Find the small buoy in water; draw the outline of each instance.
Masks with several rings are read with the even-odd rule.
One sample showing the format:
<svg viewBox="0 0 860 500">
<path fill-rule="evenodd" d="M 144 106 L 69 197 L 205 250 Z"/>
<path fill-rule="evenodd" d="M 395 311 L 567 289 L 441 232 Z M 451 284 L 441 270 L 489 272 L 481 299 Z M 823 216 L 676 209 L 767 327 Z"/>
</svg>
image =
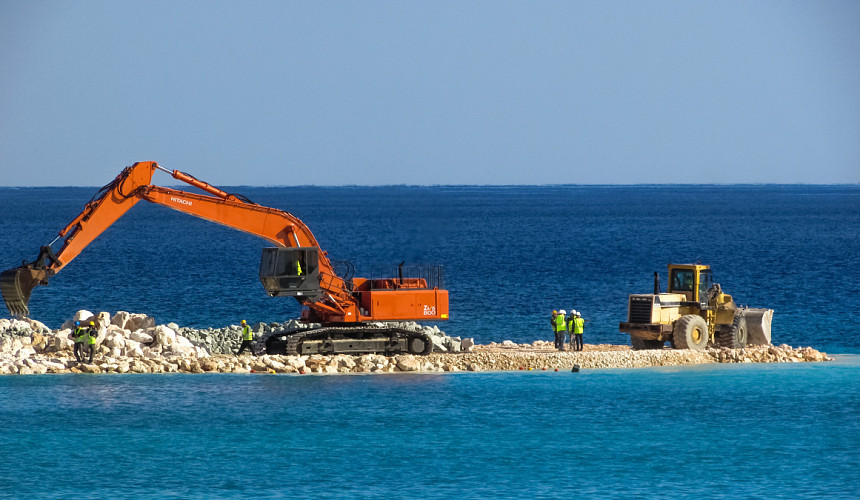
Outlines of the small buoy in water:
<svg viewBox="0 0 860 500">
<path fill-rule="evenodd" d="M 580 366 L 575 364 L 572 369 L 571 372 L 575 373 L 580 371 Z"/>
<path fill-rule="evenodd" d="M 305 371 L 304 370 L 300 370 L 299 373 L 301 374 L 305 374 Z"/>
<path fill-rule="evenodd" d="M 524 370 L 524 367 L 520 366 L 522 367 L 519 367 L 519 371 L 520 369 L 521 371 Z"/>
<path fill-rule="evenodd" d="M 547 371 L 545 370 L 548 368 L 544 367 L 542 369 L 543 371 Z"/>
<path fill-rule="evenodd" d="M 533 369 L 533 367 L 529 367 L 529 371 L 532 371 Z"/>
<path fill-rule="evenodd" d="M 557 372 L 559 371 L 558 368 L 555 368 L 554 371 Z"/>
</svg>

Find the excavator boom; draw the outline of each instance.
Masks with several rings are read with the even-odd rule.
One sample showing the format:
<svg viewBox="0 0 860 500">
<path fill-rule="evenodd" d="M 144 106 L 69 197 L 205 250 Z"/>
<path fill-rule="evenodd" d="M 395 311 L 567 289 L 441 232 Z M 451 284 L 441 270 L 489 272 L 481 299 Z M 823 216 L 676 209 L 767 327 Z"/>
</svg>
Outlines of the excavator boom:
<svg viewBox="0 0 860 500">
<path fill-rule="evenodd" d="M 180 171 L 164 169 L 155 162 L 139 162 L 123 170 L 113 181 L 102 188 L 85 206 L 81 213 L 61 230 L 56 241 L 62 239 L 62 247 L 55 253 L 50 245 L 43 246 L 35 260 L 0 273 L 0 292 L 10 312 L 17 316 L 29 316 L 28 304 L 32 290 L 39 285 L 46 285 L 51 277 L 65 267 L 92 241 L 141 200 L 167 207 L 257 236 L 277 246 L 264 249 L 260 270 L 260 279 L 270 296 L 283 295 L 293 296 L 310 311 L 307 319 L 316 322 L 336 324 L 408 319 L 433 320 L 448 318 L 447 291 L 428 285 L 427 280 L 371 280 L 359 278 L 347 281 L 336 273 L 332 264 L 308 227 L 299 219 L 288 212 L 255 204 L 243 197 L 231 194 Z M 150 180 L 157 169 L 204 192 L 200 194 L 153 185 Z"/>
</svg>

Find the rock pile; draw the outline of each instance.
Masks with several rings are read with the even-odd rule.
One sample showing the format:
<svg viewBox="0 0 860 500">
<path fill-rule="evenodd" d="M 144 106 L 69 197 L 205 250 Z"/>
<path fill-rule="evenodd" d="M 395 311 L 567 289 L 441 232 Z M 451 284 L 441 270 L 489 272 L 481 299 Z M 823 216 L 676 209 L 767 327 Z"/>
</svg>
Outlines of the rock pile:
<svg viewBox="0 0 860 500">
<path fill-rule="evenodd" d="M 80 311 L 58 330 L 52 330 L 38 321 L 0 319 L 0 374 L 84 373 L 157 373 L 174 372 L 197 373 L 213 372 L 230 373 L 365 373 L 543 370 L 582 368 L 626 368 L 713 363 L 743 363 L 825 361 L 833 358 L 810 347 L 794 348 L 786 345 L 749 347 L 744 349 L 713 349 L 700 352 L 668 349 L 632 351 L 627 346 L 589 345 L 581 352 L 560 352 L 553 349 L 551 342 L 537 341 L 532 344 L 516 344 L 510 341 L 472 347 L 470 340 L 446 336 L 433 326 L 424 332 L 433 333 L 435 352 L 427 356 L 400 355 L 384 356 L 379 354 L 322 356 L 292 356 L 270 355 L 236 357 L 230 353 L 238 351 L 241 327 L 234 325 L 219 329 L 196 330 L 172 324 L 156 325 L 154 320 L 146 315 L 121 312 L 114 314 Z M 87 323 L 92 320 L 98 323 L 97 349 L 93 364 L 77 363 L 73 356 L 70 334 L 75 320 Z M 253 325 L 260 345 L 270 333 L 285 329 L 303 327 L 296 322 Z M 418 329 L 423 327 L 413 323 L 397 325 L 404 328 Z"/>
</svg>

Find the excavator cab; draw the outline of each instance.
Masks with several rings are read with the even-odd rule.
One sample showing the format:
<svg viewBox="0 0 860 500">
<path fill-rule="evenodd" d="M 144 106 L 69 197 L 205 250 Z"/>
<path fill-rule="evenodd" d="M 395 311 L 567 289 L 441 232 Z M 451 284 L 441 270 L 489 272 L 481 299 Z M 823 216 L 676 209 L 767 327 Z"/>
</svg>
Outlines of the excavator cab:
<svg viewBox="0 0 860 500">
<path fill-rule="evenodd" d="M 270 296 L 289 296 L 306 297 L 313 302 L 322 296 L 319 274 L 319 248 L 315 247 L 270 247 L 263 249 L 259 274 L 260 281 L 267 292 Z"/>
</svg>

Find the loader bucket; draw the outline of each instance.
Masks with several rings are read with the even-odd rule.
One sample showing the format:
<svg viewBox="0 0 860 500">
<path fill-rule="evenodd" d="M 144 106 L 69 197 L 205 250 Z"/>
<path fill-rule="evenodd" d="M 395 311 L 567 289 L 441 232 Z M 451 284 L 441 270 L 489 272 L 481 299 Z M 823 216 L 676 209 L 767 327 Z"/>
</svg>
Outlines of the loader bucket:
<svg viewBox="0 0 860 500">
<path fill-rule="evenodd" d="M 770 309 L 757 309 L 749 308 L 744 310 L 744 314 L 748 331 L 748 343 L 751 345 L 771 345 L 771 327 L 774 310 Z"/>
<path fill-rule="evenodd" d="M 25 317 L 29 315 L 28 303 L 32 290 L 38 285 L 47 283 L 48 272 L 44 269 L 36 269 L 26 266 L 16 268 L 4 271 L 0 275 L 0 292 L 8 309 L 13 316 Z"/>
</svg>

